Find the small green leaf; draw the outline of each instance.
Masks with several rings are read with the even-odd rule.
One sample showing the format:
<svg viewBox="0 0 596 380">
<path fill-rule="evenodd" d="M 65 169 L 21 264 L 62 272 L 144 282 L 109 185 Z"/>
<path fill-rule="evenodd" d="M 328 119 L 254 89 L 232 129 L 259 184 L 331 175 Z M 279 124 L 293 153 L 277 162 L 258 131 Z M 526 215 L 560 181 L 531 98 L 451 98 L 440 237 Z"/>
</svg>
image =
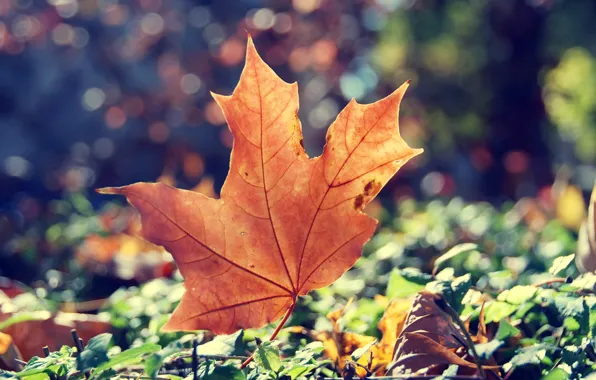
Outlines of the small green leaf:
<svg viewBox="0 0 596 380">
<path fill-rule="evenodd" d="M 202 355 L 219 355 L 223 356 L 236 355 L 242 355 L 243 353 L 242 345 L 244 333 L 242 329 L 231 335 L 221 335 L 216 337 L 211 341 L 197 347 L 197 354 Z"/>
<path fill-rule="evenodd" d="M 487 360 L 491 358 L 496 350 L 501 347 L 504 343 L 503 341 L 496 339 L 491 341 L 483 344 L 478 344 L 474 346 L 481 360 Z"/>
<path fill-rule="evenodd" d="M 282 363 L 280 358 L 279 351 L 275 345 L 271 342 L 264 342 L 258 346 L 254 354 L 254 358 L 257 363 L 265 369 L 270 371 L 277 372 L 281 367 Z"/>
<path fill-rule="evenodd" d="M 161 346 L 157 344 L 146 343 L 141 346 L 129 349 L 111 357 L 109 361 L 105 362 L 97 367 L 94 373 L 94 378 L 98 374 L 107 369 L 114 367 L 118 365 L 128 364 L 140 362 L 143 360 L 143 355 L 153 353 L 161 349 Z"/>
<path fill-rule="evenodd" d="M 394 268 L 390 275 L 387 287 L 386 296 L 390 299 L 397 297 L 398 298 L 406 298 L 423 290 L 426 284 L 432 280 L 432 277 L 427 274 L 424 274 L 411 268 L 400 270 Z"/>
<path fill-rule="evenodd" d="M 505 340 L 511 337 L 518 335 L 520 332 L 520 330 L 510 324 L 506 319 L 503 319 L 499 322 L 499 326 L 495 336 L 495 339 L 504 341 Z"/>
<path fill-rule="evenodd" d="M 520 285 L 504 291 L 499 294 L 497 298 L 499 301 L 503 301 L 511 304 L 520 305 L 532 299 L 536 295 L 538 288 L 534 286 L 525 285 L 527 286 Z"/>
<path fill-rule="evenodd" d="M 451 364 L 447 369 L 443 371 L 443 373 L 439 376 L 434 378 L 434 380 L 447 380 L 456 377 L 458 372 L 459 366 L 454 364 Z"/>
<path fill-rule="evenodd" d="M 247 378 L 242 371 L 234 366 L 228 365 L 218 366 L 214 361 L 208 360 L 200 365 L 197 372 L 198 378 L 204 380 L 244 380 Z M 186 378 L 192 380 L 194 377 L 192 373 Z"/>
<path fill-rule="evenodd" d="M 315 341 L 308 344 L 296 352 L 293 359 L 301 363 L 305 363 L 318 356 L 324 351 L 324 347 L 323 343 L 319 341 Z"/>
<path fill-rule="evenodd" d="M 176 341 L 171 343 L 167 346 L 159 351 L 152 354 L 145 360 L 144 368 L 147 375 L 154 379 L 156 378 L 159 371 L 165 359 L 169 356 L 175 353 L 179 352 L 183 349 L 183 345 L 180 341 Z"/>
<path fill-rule="evenodd" d="M 497 322 L 513 314 L 517 310 L 518 306 L 510 304 L 506 302 L 496 301 L 491 301 L 486 304 L 485 312 L 486 323 Z"/>
<path fill-rule="evenodd" d="M 448 251 L 435 260 L 434 265 L 433 273 L 436 273 L 439 268 L 446 262 L 451 259 L 457 256 L 477 249 L 478 248 L 477 244 L 471 243 L 462 243 L 464 244 L 459 244 L 453 247 Z"/>
<path fill-rule="evenodd" d="M 507 373 L 511 368 L 513 368 L 525 365 L 535 365 L 539 364 L 544 360 L 548 359 L 546 356 L 547 352 L 555 350 L 559 351 L 560 349 L 556 346 L 545 344 L 537 344 L 529 347 L 524 347 L 519 349 L 517 354 L 507 363 L 503 367 Z"/>
<path fill-rule="evenodd" d="M 49 356 L 44 358 L 34 357 L 29 361 L 21 372 L 16 373 L 17 378 L 27 378 L 27 380 L 43 379 L 47 379 L 49 377 L 44 372 L 52 370 L 54 373 L 54 370 L 65 369 L 66 365 L 74 362 L 74 358 L 71 358 L 72 351 L 71 347 L 63 346 L 60 351 L 51 352 Z"/>
<path fill-rule="evenodd" d="M 113 335 L 109 333 L 104 333 L 91 338 L 82 353 L 76 358 L 77 365 L 77 369 L 82 372 L 92 368 L 94 368 L 108 361 L 107 351 Z"/>
<path fill-rule="evenodd" d="M 357 361 L 364 355 L 368 352 L 373 345 L 377 343 L 376 339 L 375 341 L 372 342 L 362 347 L 355 350 L 351 355 L 351 357 L 353 361 Z"/>
<path fill-rule="evenodd" d="M 570 374 L 561 368 L 556 368 L 552 370 L 551 370 L 548 374 L 542 377 L 541 380 L 565 380 L 569 379 Z"/>
<path fill-rule="evenodd" d="M 553 275 L 553 276 L 558 274 L 568 268 L 570 264 L 574 261 L 575 255 L 576 254 L 572 254 L 570 255 L 557 257 L 553 262 L 553 263 L 549 269 L 549 273 Z"/>
<path fill-rule="evenodd" d="M 588 331 L 590 314 L 587 306 L 583 298 L 579 298 L 560 295 L 554 299 L 554 305 L 564 319 L 564 324 L 569 330 L 576 331 L 585 326 L 586 334 Z"/>
</svg>

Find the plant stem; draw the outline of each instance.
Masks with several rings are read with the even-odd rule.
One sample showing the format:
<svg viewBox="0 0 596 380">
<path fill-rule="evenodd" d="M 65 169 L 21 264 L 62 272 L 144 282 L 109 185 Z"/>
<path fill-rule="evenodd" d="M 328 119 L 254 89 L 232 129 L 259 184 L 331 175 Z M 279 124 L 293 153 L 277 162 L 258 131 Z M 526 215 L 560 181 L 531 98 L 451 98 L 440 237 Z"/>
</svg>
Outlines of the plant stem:
<svg viewBox="0 0 596 380">
<path fill-rule="evenodd" d="M 270 337 L 269 340 L 274 340 L 277 336 L 280 331 L 288 320 L 294 309 L 296 305 L 296 298 L 294 298 L 294 300 L 291 306 L 285 314 L 283 318 L 275 330 Z M 240 369 L 242 369 L 246 367 L 252 361 L 254 357 L 254 351 L 253 354 L 245 361 L 244 361 L 240 367 Z"/>
<path fill-rule="evenodd" d="M 471 338 L 471 337 L 464 324 L 460 318 L 459 315 L 449 304 L 443 297 L 435 300 L 436 304 L 451 317 L 452 321 L 459 327 L 477 366 L 479 374 L 482 379 L 488 379 L 486 374 L 483 368 L 481 360 L 475 348 L 475 345 Z"/>
</svg>

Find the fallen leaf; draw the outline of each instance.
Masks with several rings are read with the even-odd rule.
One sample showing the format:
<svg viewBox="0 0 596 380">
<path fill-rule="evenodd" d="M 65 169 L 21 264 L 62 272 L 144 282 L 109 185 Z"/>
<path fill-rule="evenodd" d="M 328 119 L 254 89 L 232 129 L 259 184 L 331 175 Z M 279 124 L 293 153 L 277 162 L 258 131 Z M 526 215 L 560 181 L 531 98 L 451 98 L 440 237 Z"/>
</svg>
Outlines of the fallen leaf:
<svg viewBox="0 0 596 380">
<path fill-rule="evenodd" d="M 374 337 L 341 330 L 341 318 L 351 303 L 352 299 L 343 307 L 328 313 L 326 317 L 332 323 L 332 331 L 325 331 L 319 332 L 310 330 L 297 326 L 285 329 L 290 332 L 307 335 L 323 343 L 325 357 L 335 363 L 341 374 L 346 370 L 346 366 L 354 360 L 353 356 L 356 351 L 371 345 L 366 353 L 358 358 L 357 363 L 364 367 L 370 368 L 376 375 L 381 376 L 385 374 L 387 364 L 391 362 L 393 351 L 397 338 L 403 327 L 411 304 L 411 299 L 399 299 L 395 298 L 389 304 L 383 316 L 379 322 L 378 327 L 382 334 L 381 340 L 375 343 Z M 356 375 L 363 377 L 367 375 L 366 371 L 358 365 L 354 370 Z M 374 297 L 377 302 L 386 304 L 384 297 Z"/>
<path fill-rule="evenodd" d="M 324 349 L 323 353 L 325 357 L 334 362 L 341 373 L 346 369 L 346 365 L 353 360 L 351 356 L 355 351 L 375 342 L 376 338 L 356 333 L 344 331 L 341 326 L 341 320 L 345 312 L 353 302 L 351 298 L 346 305 L 339 309 L 328 313 L 326 316 L 332 324 L 332 331 L 312 332 L 309 334 L 312 338 L 322 342 Z M 354 373 L 361 377 L 365 376 L 366 372 L 363 368 L 357 367 Z M 358 363 L 362 360 L 362 364 L 366 364 L 365 356 L 358 359 Z"/>
<path fill-rule="evenodd" d="M 477 365 L 468 351 L 464 334 L 451 320 L 448 314 L 441 309 L 435 301 L 435 295 L 426 291 L 423 291 L 416 295 L 402 331 L 396 343 L 393 360 L 388 371 L 389 375 L 396 376 L 411 374 L 440 375 L 451 365 L 458 365 L 458 375 L 478 375 Z M 491 378 L 497 375 L 490 373 Z"/>
<path fill-rule="evenodd" d="M 17 360 L 22 360 L 22 356 L 13 341 L 11 337 L 7 334 L 0 332 L 0 369 L 10 370 L 15 371 L 19 371 L 22 369 L 22 365 Z"/>
<path fill-rule="evenodd" d="M 71 329 L 76 329 L 81 339 L 85 342 L 97 335 L 111 330 L 111 324 L 95 315 L 57 312 L 53 314 L 48 312 L 35 312 L 40 316 L 35 320 L 30 320 L 13 324 L 2 330 L 2 333 L 9 335 L 25 360 L 29 360 L 32 356 L 43 356 L 43 352 L 42 347 L 47 346 L 53 351 L 59 350 L 63 345 L 74 346 L 71 334 Z M 0 322 L 5 321 L 13 315 L 11 312 L 4 314 L 0 314 Z"/>
<path fill-rule="evenodd" d="M 381 340 L 371 348 L 372 358 L 372 362 L 361 363 L 375 370 L 375 374 L 380 376 L 385 375 L 387 365 L 391 362 L 395 345 L 399 335 L 403 329 L 410 307 L 412 299 L 408 298 L 404 299 L 394 298 L 390 303 L 378 324 L 378 327 L 382 334 Z"/>
<path fill-rule="evenodd" d="M 404 164 L 423 150 L 409 148 L 398 132 L 397 121 L 400 102 L 408 85 L 404 85 L 387 97 L 372 104 L 362 106 L 352 100 L 339 115 L 328 131 L 323 155 L 310 159 L 302 146 L 301 124 L 297 117 L 298 105 L 297 85 L 284 83 L 258 55 L 249 38 L 246 62 L 239 84 L 231 96 L 213 95 L 223 112 L 234 137 L 229 174 L 223 186 L 220 199 L 212 199 L 196 192 L 180 190 L 163 184 L 139 183 L 123 187 L 99 189 L 101 193 L 125 195 L 141 214 L 143 225 L 143 236 L 154 244 L 163 245 L 174 257 L 185 280 L 186 292 L 181 302 L 162 330 L 167 331 L 207 329 L 219 334 L 230 333 L 238 329 L 261 327 L 290 313 L 299 296 L 332 283 L 354 264 L 378 223 L 361 211 Z"/>
<path fill-rule="evenodd" d="M 596 183 L 592 192 L 592 193 L 588 211 L 588 216 L 584 223 L 581 226 L 578 238 L 578 243 L 576 257 L 576 263 L 579 270 L 583 272 L 591 272 L 596 270 Z"/>
</svg>

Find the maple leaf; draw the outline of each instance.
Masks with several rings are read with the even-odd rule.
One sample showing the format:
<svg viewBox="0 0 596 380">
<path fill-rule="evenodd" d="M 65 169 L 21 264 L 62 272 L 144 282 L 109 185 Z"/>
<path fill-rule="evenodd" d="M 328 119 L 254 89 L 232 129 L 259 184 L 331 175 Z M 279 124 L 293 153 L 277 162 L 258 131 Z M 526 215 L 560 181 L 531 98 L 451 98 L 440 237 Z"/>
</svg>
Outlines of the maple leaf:
<svg viewBox="0 0 596 380">
<path fill-rule="evenodd" d="M 195 192 L 177 189 L 164 184 L 138 183 L 124 187 L 99 189 L 103 193 L 125 195 L 141 214 L 143 236 L 152 243 L 164 246 L 173 256 L 185 280 L 186 291 L 181 302 L 163 328 L 164 331 L 208 329 L 217 334 L 230 333 L 240 328 L 261 327 L 284 316 L 280 326 L 287 320 L 299 296 L 332 283 L 354 264 L 361 254 L 362 247 L 373 234 L 377 221 L 360 211 L 375 196 L 400 167 L 423 150 L 410 148 L 400 136 L 397 123 L 400 102 L 407 87 L 407 83 L 385 98 L 369 105 L 360 105 L 352 99 L 328 130 L 323 155 L 312 159 L 303 151 L 301 126 L 298 116 L 298 92 L 296 83 L 289 84 L 281 80 L 259 56 L 249 37 L 245 66 L 238 85 L 231 96 L 213 95 L 224 114 L 234 138 L 229 174 L 221 190 L 221 199 L 212 199 Z"/>
</svg>

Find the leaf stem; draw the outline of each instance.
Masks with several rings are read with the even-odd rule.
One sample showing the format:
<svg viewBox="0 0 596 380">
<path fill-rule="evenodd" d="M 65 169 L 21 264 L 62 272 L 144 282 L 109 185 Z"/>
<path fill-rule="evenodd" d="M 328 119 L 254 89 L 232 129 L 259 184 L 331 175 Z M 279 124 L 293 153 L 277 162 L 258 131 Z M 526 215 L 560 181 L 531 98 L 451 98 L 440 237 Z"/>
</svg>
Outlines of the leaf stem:
<svg viewBox="0 0 596 380">
<path fill-rule="evenodd" d="M 293 302 L 290 308 L 288 309 L 283 318 L 276 328 L 274 332 L 272 334 L 269 339 L 270 341 L 275 339 L 285 324 L 288 320 L 293 311 L 296 306 L 297 302 L 296 298 L 294 298 Z M 246 367 L 249 363 L 251 363 L 254 357 L 254 351 L 253 353 L 249 358 L 244 361 L 240 367 L 240 369 L 242 369 Z"/>
<path fill-rule="evenodd" d="M 439 297 L 441 298 L 435 299 L 435 303 L 444 311 L 449 315 L 454 323 L 459 327 L 471 353 L 477 367 L 479 374 L 482 379 L 488 379 L 483 367 L 482 362 L 475 348 L 475 345 L 466 327 L 460 318 L 459 315 L 443 297 Z"/>
</svg>

